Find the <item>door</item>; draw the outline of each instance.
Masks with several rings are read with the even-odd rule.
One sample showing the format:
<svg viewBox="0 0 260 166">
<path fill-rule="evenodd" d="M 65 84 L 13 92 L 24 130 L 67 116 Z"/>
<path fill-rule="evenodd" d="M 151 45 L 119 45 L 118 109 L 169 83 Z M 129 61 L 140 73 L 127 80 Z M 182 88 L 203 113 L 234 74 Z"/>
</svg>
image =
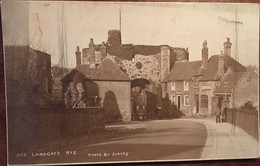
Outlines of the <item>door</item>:
<svg viewBox="0 0 260 166">
<path fill-rule="evenodd" d="M 180 109 L 181 107 L 181 96 L 179 95 L 177 95 L 177 108 Z"/>
<path fill-rule="evenodd" d="M 196 109 L 196 113 L 199 113 L 199 96 L 197 95 L 195 95 Z"/>
</svg>

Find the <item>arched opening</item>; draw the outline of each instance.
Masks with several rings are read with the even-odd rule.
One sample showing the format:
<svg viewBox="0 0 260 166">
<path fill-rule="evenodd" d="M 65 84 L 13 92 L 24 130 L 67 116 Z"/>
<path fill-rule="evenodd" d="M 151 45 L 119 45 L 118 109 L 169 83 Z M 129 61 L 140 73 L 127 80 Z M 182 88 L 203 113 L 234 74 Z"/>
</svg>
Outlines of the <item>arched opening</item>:
<svg viewBox="0 0 260 166">
<path fill-rule="evenodd" d="M 131 114 L 132 120 L 141 120 L 150 119 L 154 118 L 156 112 L 157 100 L 157 96 L 154 92 L 153 94 L 153 83 L 146 79 L 142 78 L 140 78 L 133 80 L 131 83 L 131 101 L 132 107 Z"/>
<path fill-rule="evenodd" d="M 149 84 L 150 86 L 150 81 L 146 79 L 142 78 L 137 78 L 139 79 L 134 79 L 131 83 L 131 87 L 132 89 L 136 87 L 138 87 L 142 89 L 145 89 Z"/>
</svg>

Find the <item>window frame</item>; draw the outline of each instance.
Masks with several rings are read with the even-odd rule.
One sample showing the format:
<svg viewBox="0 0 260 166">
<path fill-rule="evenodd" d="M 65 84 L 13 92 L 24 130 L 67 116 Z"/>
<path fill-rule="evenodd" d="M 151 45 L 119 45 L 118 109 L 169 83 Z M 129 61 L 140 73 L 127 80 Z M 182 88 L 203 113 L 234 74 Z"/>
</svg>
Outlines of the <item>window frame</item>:
<svg viewBox="0 0 260 166">
<path fill-rule="evenodd" d="M 174 91 L 176 90 L 176 85 L 175 81 L 171 81 L 171 90 Z"/>
<path fill-rule="evenodd" d="M 208 99 L 208 95 L 204 94 L 200 95 L 200 107 L 203 108 L 208 108 L 208 103 L 209 103 Z"/>
<path fill-rule="evenodd" d="M 184 91 L 189 91 L 189 81 L 184 81 Z M 187 83 L 187 87 L 186 85 Z"/>
<path fill-rule="evenodd" d="M 183 105 L 185 106 L 189 106 L 189 95 L 184 95 Z M 187 99 L 187 105 L 186 102 L 186 97 Z"/>
<path fill-rule="evenodd" d="M 174 104 L 175 104 L 176 98 L 175 94 L 171 94 L 171 103 Z"/>
</svg>

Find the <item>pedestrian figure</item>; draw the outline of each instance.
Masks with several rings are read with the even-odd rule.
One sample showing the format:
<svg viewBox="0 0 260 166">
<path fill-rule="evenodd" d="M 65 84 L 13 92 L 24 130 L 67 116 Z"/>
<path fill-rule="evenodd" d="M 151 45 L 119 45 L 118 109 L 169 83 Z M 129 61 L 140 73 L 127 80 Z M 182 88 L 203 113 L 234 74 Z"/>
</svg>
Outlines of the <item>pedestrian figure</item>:
<svg viewBox="0 0 260 166">
<path fill-rule="evenodd" d="M 220 107 L 218 107 L 216 113 L 216 123 L 221 123 L 221 111 Z"/>
</svg>

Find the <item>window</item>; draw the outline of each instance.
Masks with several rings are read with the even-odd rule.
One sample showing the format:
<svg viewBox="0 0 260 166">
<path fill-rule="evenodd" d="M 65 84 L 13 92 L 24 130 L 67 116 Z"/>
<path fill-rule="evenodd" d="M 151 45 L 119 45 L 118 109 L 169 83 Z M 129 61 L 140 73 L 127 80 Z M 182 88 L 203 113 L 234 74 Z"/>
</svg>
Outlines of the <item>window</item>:
<svg viewBox="0 0 260 166">
<path fill-rule="evenodd" d="M 184 81 L 184 91 L 189 91 L 189 82 L 188 81 Z"/>
<path fill-rule="evenodd" d="M 171 95 L 171 103 L 174 104 L 175 104 L 175 95 L 173 95 L 175 94 Z"/>
<path fill-rule="evenodd" d="M 173 80 L 171 83 L 171 90 L 175 90 L 175 82 Z"/>
<path fill-rule="evenodd" d="M 190 96 L 186 95 L 184 97 L 184 106 L 188 106 L 189 104 L 189 97 Z"/>
<path fill-rule="evenodd" d="M 201 108 L 208 108 L 208 96 L 204 94 L 202 95 L 201 96 Z"/>
</svg>

